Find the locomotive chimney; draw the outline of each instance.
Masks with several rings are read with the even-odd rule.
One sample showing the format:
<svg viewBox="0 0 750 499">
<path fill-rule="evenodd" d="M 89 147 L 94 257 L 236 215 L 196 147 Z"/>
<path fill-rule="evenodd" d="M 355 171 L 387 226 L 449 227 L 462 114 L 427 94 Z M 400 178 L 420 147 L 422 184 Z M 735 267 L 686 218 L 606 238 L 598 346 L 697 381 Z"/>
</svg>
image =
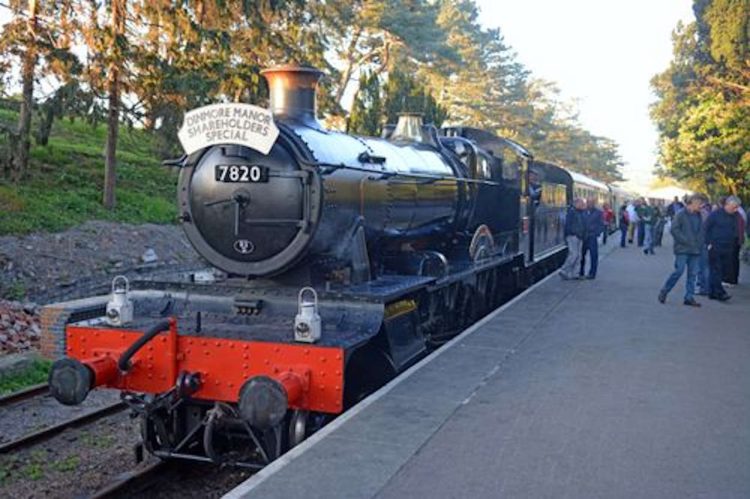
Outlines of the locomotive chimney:
<svg viewBox="0 0 750 499">
<path fill-rule="evenodd" d="M 314 67 L 293 65 L 285 65 L 266 69 L 261 72 L 267 80 L 270 92 L 270 109 L 277 118 L 297 120 L 309 125 L 320 127 L 316 115 L 316 90 L 318 81 L 323 73 Z"/>
</svg>

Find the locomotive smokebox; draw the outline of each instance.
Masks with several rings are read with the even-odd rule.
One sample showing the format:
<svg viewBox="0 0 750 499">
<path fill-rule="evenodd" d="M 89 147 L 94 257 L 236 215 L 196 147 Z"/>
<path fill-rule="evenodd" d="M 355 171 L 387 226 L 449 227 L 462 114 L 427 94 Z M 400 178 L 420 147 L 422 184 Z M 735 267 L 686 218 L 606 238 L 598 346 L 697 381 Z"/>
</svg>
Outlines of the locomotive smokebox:
<svg viewBox="0 0 750 499">
<path fill-rule="evenodd" d="M 323 73 L 317 69 L 309 66 L 285 65 L 266 69 L 260 72 L 267 78 L 270 94 L 270 106 L 271 110 L 277 118 L 287 120 L 295 120 L 309 125 L 320 126 L 317 121 L 316 108 L 316 91 L 318 82 Z"/>
</svg>

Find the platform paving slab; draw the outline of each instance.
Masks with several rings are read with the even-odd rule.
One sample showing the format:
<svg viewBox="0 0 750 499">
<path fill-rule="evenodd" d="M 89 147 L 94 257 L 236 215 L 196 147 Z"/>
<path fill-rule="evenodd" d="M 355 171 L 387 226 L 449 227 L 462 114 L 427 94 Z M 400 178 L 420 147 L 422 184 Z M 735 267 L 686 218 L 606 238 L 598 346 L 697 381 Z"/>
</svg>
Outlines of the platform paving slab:
<svg viewBox="0 0 750 499">
<path fill-rule="evenodd" d="M 606 497 L 651 498 L 692 497 L 750 497 L 750 278 L 750 268 L 744 265 L 741 286 L 729 290 L 735 297 L 727 304 L 697 298 L 705 305 L 700 310 L 682 306 L 683 282 L 679 283 L 663 306 L 655 298 L 673 263 L 669 248 L 657 249 L 657 256 L 645 256 L 635 247 L 607 249 L 596 281 L 564 282 L 553 276 L 383 390 L 334 424 L 224 497 L 387 498 Z"/>
</svg>

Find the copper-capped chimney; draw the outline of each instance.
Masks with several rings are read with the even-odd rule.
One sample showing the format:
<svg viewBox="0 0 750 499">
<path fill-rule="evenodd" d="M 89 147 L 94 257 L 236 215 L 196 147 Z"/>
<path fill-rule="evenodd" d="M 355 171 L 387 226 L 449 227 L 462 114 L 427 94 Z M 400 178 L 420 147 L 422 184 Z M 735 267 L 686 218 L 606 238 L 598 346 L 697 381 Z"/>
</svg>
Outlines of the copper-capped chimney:
<svg viewBox="0 0 750 499">
<path fill-rule="evenodd" d="M 268 83 L 270 94 L 270 108 L 274 115 L 281 119 L 297 120 L 309 125 L 319 127 L 316 114 L 316 90 L 318 81 L 323 73 L 314 67 L 293 65 L 286 65 L 269 68 L 261 71 Z"/>
</svg>

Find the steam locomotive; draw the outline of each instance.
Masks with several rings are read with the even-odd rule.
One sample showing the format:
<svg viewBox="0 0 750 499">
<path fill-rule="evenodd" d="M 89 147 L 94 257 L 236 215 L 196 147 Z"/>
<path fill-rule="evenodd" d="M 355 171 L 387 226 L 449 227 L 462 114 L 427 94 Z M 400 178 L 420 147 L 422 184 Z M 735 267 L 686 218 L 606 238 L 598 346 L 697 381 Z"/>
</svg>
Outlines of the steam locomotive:
<svg viewBox="0 0 750 499">
<path fill-rule="evenodd" d="M 310 67 L 286 66 L 263 71 L 270 87 L 270 106 L 280 134 L 267 154 L 232 142 L 206 147 L 171 164 L 179 168 L 178 201 L 181 223 L 192 246 L 225 277 L 211 282 L 152 282 L 133 290 L 122 281 L 114 283 L 112 295 L 100 299 L 100 309 L 65 325 L 65 356 L 54 363 L 49 379 L 52 395 L 62 404 L 81 404 L 94 387 L 115 388 L 140 418 L 144 446 L 156 456 L 260 467 L 303 440 L 312 432 L 518 292 L 558 267 L 565 256 L 563 219 L 577 185 L 566 169 L 536 160 L 523 146 L 481 128 L 424 126 L 419 115 L 405 114 L 379 138 L 360 137 L 324 129 L 316 119 L 315 94 L 320 72 Z"/>
</svg>

